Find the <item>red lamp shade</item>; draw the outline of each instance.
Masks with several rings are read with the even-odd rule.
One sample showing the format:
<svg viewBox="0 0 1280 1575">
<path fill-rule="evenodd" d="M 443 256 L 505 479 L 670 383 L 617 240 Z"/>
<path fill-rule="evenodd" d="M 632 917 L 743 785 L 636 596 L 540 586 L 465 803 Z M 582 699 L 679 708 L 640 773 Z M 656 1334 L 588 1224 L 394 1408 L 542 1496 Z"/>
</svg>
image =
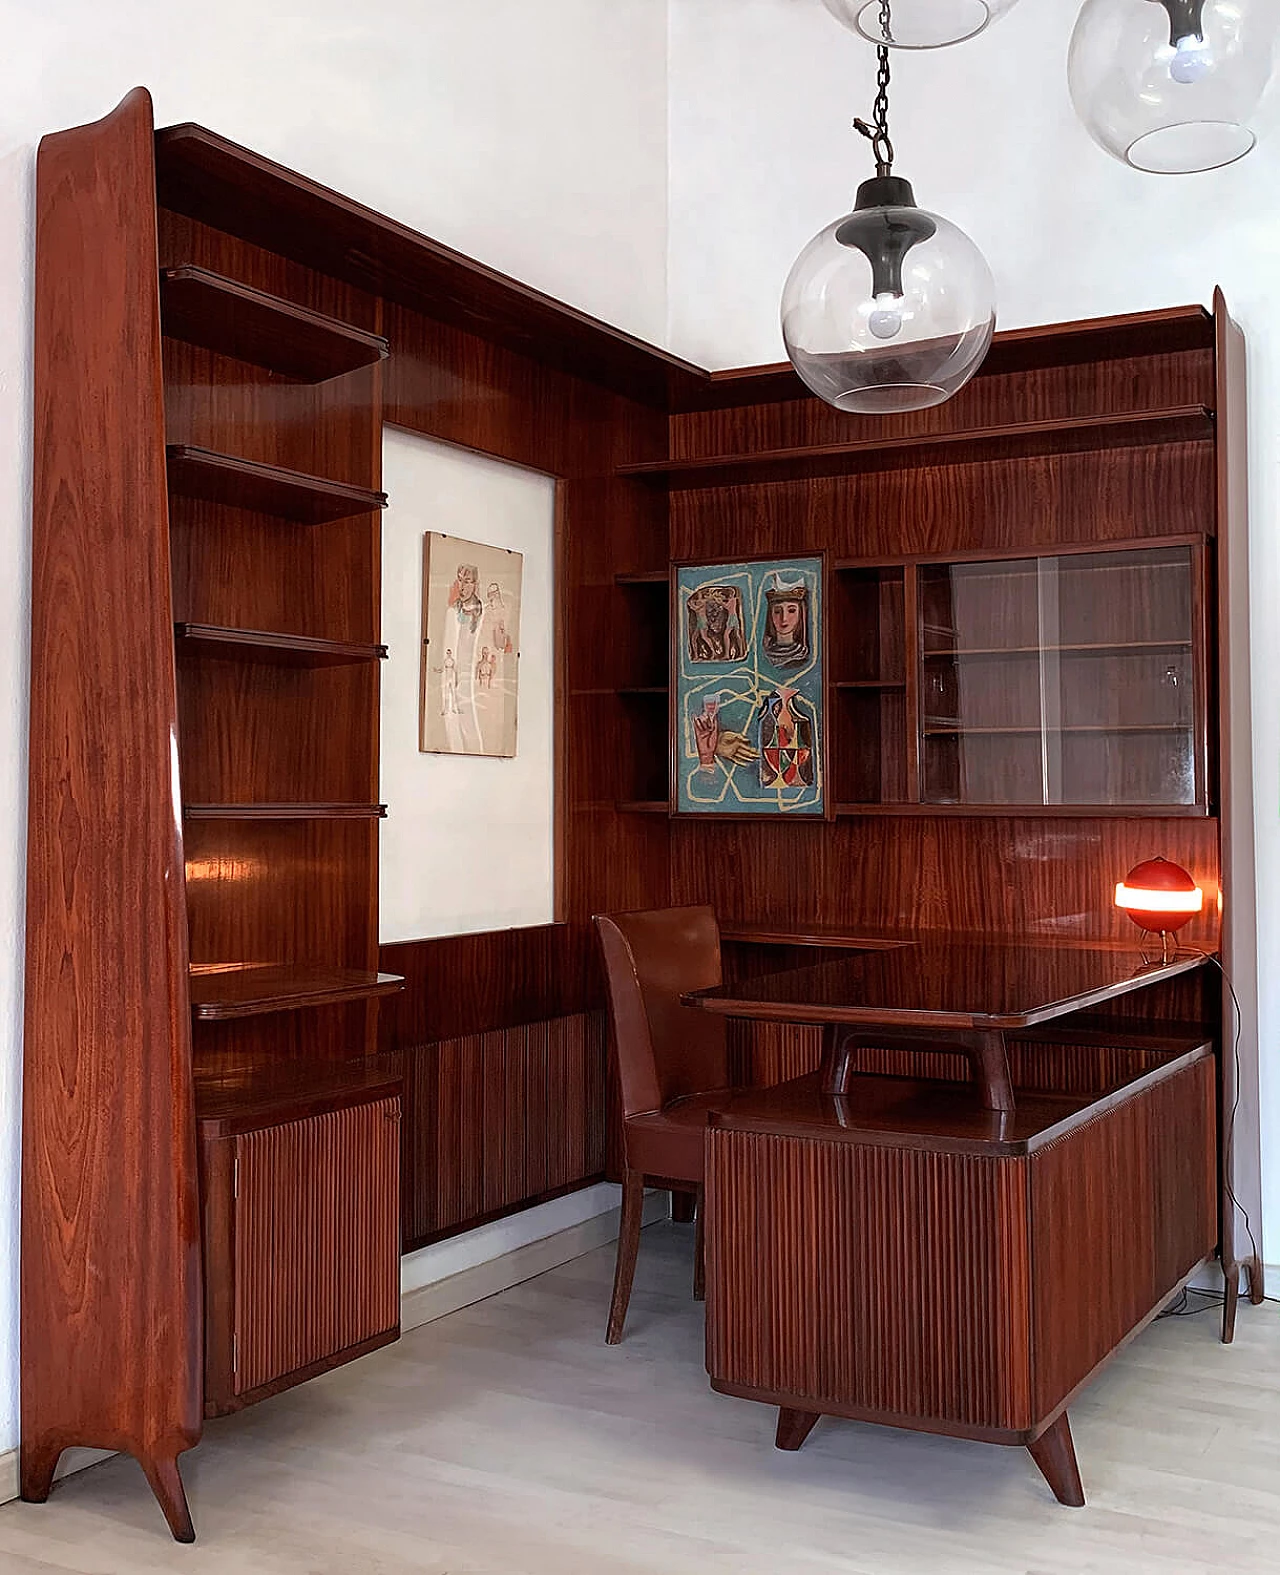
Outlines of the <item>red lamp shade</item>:
<svg viewBox="0 0 1280 1575">
<path fill-rule="evenodd" d="M 1154 932 L 1174 932 L 1203 910 L 1203 893 L 1186 870 L 1160 857 L 1136 865 L 1116 887 L 1115 901 L 1117 906 L 1125 910 L 1140 928 Z"/>
</svg>

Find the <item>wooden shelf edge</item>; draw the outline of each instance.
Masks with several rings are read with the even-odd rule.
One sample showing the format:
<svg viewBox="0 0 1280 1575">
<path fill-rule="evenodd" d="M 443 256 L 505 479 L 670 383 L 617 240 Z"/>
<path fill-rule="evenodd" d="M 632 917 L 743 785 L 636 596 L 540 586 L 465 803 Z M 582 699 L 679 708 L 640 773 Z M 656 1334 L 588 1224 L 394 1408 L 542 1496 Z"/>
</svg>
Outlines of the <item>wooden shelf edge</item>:
<svg viewBox="0 0 1280 1575">
<path fill-rule="evenodd" d="M 209 968 L 196 965 L 190 971 L 191 1008 L 196 1021 L 222 1021 L 372 998 L 396 993 L 404 987 L 404 977 L 396 975 L 302 965 L 256 965 L 247 967 Z"/>
<path fill-rule="evenodd" d="M 335 641 L 314 637 L 251 629 L 184 622 L 174 624 L 175 639 L 193 651 L 205 649 L 253 658 L 274 659 L 287 662 L 313 662 L 318 665 L 327 664 L 373 662 L 387 659 L 388 648 L 381 644 Z"/>
<path fill-rule="evenodd" d="M 659 800 L 657 801 L 618 801 L 615 807 L 619 813 L 645 814 L 670 816 L 670 805 L 668 801 Z"/>
<path fill-rule="evenodd" d="M 1081 542 L 1059 543 L 1037 546 L 974 548 L 948 553 L 907 554 L 896 558 L 890 555 L 871 558 L 841 558 L 833 560 L 831 567 L 835 573 L 853 573 L 871 570 L 900 569 L 909 564 L 921 565 L 1016 562 L 1028 559 L 1114 554 L 1165 548 L 1203 546 L 1212 538 L 1203 532 Z M 953 630 L 942 631 L 942 626 L 926 623 L 924 628 L 954 634 Z"/>
<path fill-rule="evenodd" d="M 184 806 L 183 815 L 188 820 L 280 821 L 326 819 L 335 820 L 358 820 L 384 818 L 387 811 L 386 804 L 314 803 L 274 802 L 270 803 L 218 804 L 191 804 Z"/>
<path fill-rule="evenodd" d="M 167 445 L 168 471 L 171 491 L 177 495 L 248 509 L 305 524 L 327 523 L 386 508 L 387 500 L 385 493 L 184 444 Z"/>
<path fill-rule="evenodd" d="M 837 476 L 925 463 L 962 464 L 1109 448 L 1211 440 L 1214 433 L 1213 412 L 1204 405 L 1189 405 L 1166 409 L 912 435 L 875 441 L 673 459 L 620 466 L 617 476 L 687 489 Z"/>
<path fill-rule="evenodd" d="M 1000 817 L 1008 819 L 1033 818 L 1068 818 L 1077 820 L 1138 819 L 1212 819 L 1217 814 L 1213 808 L 1201 805 L 1076 805 L 988 804 L 858 803 L 838 802 L 833 811 L 838 818 L 877 817 L 885 816 L 954 818 L 961 817 Z"/>
<path fill-rule="evenodd" d="M 1196 304 L 1147 312 L 998 331 L 977 376 L 981 378 L 1057 366 L 1213 349 L 1215 320 L 1203 305 Z M 788 362 L 711 371 L 702 385 L 683 390 L 683 401 L 672 406 L 679 413 L 728 409 L 769 402 L 791 402 L 814 397 Z"/>
<path fill-rule="evenodd" d="M 670 578 L 669 570 L 658 570 L 633 573 L 620 573 L 615 576 L 615 584 L 622 586 L 668 586 Z"/>
<path fill-rule="evenodd" d="M 166 337 L 193 344 L 304 382 L 318 383 L 381 361 L 389 355 L 388 340 L 193 264 L 161 269 L 162 330 Z"/>
</svg>

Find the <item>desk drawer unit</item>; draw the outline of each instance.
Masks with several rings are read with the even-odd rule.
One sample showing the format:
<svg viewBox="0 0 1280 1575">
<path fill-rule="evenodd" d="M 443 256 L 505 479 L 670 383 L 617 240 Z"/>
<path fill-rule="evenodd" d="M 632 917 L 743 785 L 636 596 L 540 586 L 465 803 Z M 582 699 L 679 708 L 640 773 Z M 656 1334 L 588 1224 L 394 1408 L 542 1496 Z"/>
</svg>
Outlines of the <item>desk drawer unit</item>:
<svg viewBox="0 0 1280 1575">
<path fill-rule="evenodd" d="M 731 1114 L 709 1130 L 707 1177 L 707 1366 L 715 1389 L 775 1405 L 1011 1444 L 1036 1438 L 1103 1361 L 1150 1317 L 1216 1246 L 1217 1220 L 1214 1061 L 1207 1047 L 1029 1138 L 992 1142 L 987 1153 L 922 1134 L 858 1133 L 856 1110 L 813 1135 L 736 1125 Z"/>
</svg>

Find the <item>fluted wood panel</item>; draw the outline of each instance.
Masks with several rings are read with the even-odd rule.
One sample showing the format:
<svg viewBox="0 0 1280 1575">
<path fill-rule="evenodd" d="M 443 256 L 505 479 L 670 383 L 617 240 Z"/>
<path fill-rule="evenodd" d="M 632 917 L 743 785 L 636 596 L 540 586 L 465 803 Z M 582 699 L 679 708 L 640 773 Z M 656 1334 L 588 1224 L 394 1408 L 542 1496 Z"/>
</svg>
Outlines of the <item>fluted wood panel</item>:
<svg viewBox="0 0 1280 1575">
<path fill-rule="evenodd" d="M 1208 1056 L 1137 1094 L 1117 1109 L 1031 1156 L 1030 1192 L 1033 1235 L 1035 1391 L 1037 1413 L 1042 1415 L 1072 1390 L 1194 1267 L 1213 1252 L 1217 1238 L 1215 1069 Z"/>
<path fill-rule="evenodd" d="M 408 1051 L 404 1145 L 403 1231 L 406 1249 L 470 1228 L 483 1221 L 600 1177 L 605 1170 L 605 1082 L 606 1026 L 603 1012 L 590 1012 L 445 1040 Z"/>
<path fill-rule="evenodd" d="M 864 1410 L 970 1428 L 1017 1431 L 1031 1426 L 1031 1354 L 1029 1344 L 1029 1257 L 1026 1161 L 818 1143 L 778 1135 L 711 1130 L 707 1174 L 707 1363 L 712 1379 L 752 1389 L 784 1393 L 823 1408 Z"/>
<path fill-rule="evenodd" d="M 236 1393 L 245 1393 L 395 1328 L 399 1318 L 399 1100 L 391 1098 L 237 1137 L 238 1193 L 235 1212 L 235 1265 Z"/>
</svg>

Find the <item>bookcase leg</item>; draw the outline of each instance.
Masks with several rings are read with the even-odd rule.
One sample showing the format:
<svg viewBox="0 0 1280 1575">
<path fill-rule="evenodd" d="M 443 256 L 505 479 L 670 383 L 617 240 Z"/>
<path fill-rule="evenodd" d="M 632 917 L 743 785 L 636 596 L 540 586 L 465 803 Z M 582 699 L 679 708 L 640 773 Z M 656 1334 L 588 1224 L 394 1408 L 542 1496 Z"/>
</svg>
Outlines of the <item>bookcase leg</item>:
<svg viewBox="0 0 1280 1575">
<path fill-rule="evenodd" d="M 20 1445 L 19 1458 L 20 1496 L 24 1501 L 41 1504 L 47 1500 L 52 1487 L 55 1471 L 62 1452 L 62 1447 L 44 1444 L 34 1445 L 24 1442 Z"/>
<path fill-rule="evenodd" d="M 158 1501 L 175 1540 L 182 1543 L 195 1542 L 195 1532 L 177 1461 L 176 1455 L 139 1456 L 139 1461 L 155 1496 Z"/>
</svg>

